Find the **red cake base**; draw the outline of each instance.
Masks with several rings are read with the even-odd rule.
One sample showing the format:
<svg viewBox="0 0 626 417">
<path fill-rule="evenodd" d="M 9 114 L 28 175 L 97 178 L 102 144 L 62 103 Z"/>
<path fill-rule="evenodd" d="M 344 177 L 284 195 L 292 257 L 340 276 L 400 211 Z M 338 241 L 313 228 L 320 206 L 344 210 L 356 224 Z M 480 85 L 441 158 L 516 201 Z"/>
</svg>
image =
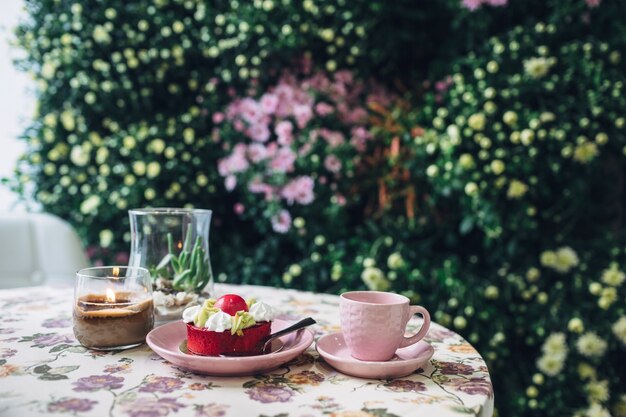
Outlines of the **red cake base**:
<svg viewBox="0 0 626 417">
<path fill-rule="evenodd" d="M 271 330 L 271 322 L 260 322 L 253 326 L 243 330 L 243 336 L 231 335 L 230 331 L 218 332 L 196 327 L 192 324 L 187 324 L 187 347 L 190 352 L 198 355 L 215 356 L 222 354 L 231 355 L 256 355 L 261 354 L 262 346 L 259 346 L 261 340 L 269 335 Z"/>
</svg>

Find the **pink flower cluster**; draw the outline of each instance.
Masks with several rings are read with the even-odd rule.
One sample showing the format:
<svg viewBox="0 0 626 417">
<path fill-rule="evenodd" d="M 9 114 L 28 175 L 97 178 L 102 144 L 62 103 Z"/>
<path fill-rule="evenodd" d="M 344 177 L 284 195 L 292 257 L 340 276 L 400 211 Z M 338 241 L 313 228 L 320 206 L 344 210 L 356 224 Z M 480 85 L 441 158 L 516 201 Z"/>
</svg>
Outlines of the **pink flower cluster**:
<svg viewBox="0 0 626 417">
<path fill-rule="evenodd" d="M 317 73 L 301 81 L 292 74 L 285 74 L 275 86 L 256 99 L 252 97 L 238 98 L 229 105 L 224 113 L 214 113 L 212 120 L 218 128 L 213 137 L 226 141 L 225 146 L 233 145 L 229 154 L 218 162 L 218 171 L 225 180 L 225 188 L 233 191 L 240 183 L 242 190 L 259 195 L 274 207 L 283 202 L 287 205 L 310 205 L 316 200 L 316 187 L 332 185 L 327 178 L 340 179 L 344 165 L 342 158 L 347 154 L 356 157 L 365 150 L 372 137 L 366 126 L 368 113 L 365 107 L 370 100 L 387 106 L 393 98 L 383 89 L 378 87 L 370 88 L 366 97 L 364 84 L 356 81 L 350 71 L 338 71 L 332 78 L 324 73 Z M 291 215 L 283 205 L 278 205 L 270 219 L 274 232 L 283 233 L 289 231 L 291 224 Z M 325 172 L 318 172 L 306 167 L 305 159 L 312 153 L 317 153 Z M 241 215 L 245 208 L 241 203 L 236 203 L 235 212 Z M 346 202 L 344 197 L 335 193 L 336 201 Z M 229 131 L 235 135 L 226 137 Z"/>
<path fill-rule="evenodd" d="M 469 10 L 473 11 L 485 4 L 493 6 L 506 6 L 509 0 L 462 0 L 462 5 Z"/>
</svg>

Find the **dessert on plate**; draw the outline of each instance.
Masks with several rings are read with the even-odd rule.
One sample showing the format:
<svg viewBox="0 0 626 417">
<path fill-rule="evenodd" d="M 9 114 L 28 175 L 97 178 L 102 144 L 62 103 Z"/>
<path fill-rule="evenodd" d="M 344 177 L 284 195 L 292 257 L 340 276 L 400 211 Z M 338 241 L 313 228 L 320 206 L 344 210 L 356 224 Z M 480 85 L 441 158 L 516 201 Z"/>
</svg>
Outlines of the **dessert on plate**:
<svg viewBox="0 0 626 417">
<path fill-rule="evenodd" d="M 216 300 L 212 299 L 206 300 L 202 306 L 195 306 L 185 309 L 183 313 L 183 319 L 187 327 L 187 347 L 190 352 L 199 355 L 257 355 L 262 353 L 262 340 L 271 334 L 271 323 L 275 315 L 274 309 L 267 304 L 259 301 L 251 300 L 247 301 L 235 294 L 227 294 Z"/>
</svg>

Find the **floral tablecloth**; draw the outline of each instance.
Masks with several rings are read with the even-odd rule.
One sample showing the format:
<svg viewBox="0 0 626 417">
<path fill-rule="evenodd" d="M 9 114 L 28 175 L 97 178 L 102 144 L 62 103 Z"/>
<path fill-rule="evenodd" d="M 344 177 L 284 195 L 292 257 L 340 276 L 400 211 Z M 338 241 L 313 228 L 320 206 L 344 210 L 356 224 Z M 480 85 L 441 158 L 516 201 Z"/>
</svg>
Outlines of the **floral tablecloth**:
<svg viewBox="0 0 626 417">
<path fill-rule="evenodd" d="M 201 376 L 176 368 L 151 351 L 146 345 L 130 350 L 106 353 L 86 350 L 73 337 L 71 319 L 72 289 L 35 287 L 0 291 L 0 416 L 22 417 L 52 414 L 69 414 L 81 416 L 178 417 L 259 416 L 276 417 L 310 416 L 353 417 L 431 416 L 440 417 L 464 415 L 491 416 L 493 409 L 493 392 L 487 367 L 478 352 L 457 334 L 438 325 L 432 325 L 426 340 L 434 346 L 435 354 L 429 365 L 408 377 L 392 380 L 371 380 L 349 377 L 334 370 L 319 357 L 313 344 L 301 357 L 276 370 L 262 375 L 234 378 Z M 316 337 L 339 330 L 338 296 L 308 293 L 264 287 L 217 285 L 217 293 L 235 292 L 269 302 L 280 310 L 283 318 L 313 317 L 319 322 L 315 327 Z"/>
</svg>

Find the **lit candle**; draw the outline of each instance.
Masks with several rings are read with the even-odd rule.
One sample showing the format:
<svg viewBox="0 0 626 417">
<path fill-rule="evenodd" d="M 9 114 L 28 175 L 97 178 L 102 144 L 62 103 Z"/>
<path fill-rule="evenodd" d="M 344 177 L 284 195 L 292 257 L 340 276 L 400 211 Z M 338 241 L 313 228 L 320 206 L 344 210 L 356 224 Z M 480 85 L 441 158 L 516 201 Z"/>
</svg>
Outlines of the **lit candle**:
<svg viewBox="0 0 626 417">
<path fill-rule="evenodd" d="M 96 349 L 119 349 L 132 347 L 143 343 L 148 332 L 152 329 L 154 321 L 153 314 L 153 306 L 149 274 L 145 268 L 112 267 L 90 268 L 78 272 L 75 293 L 75 303 L 73 317 L 75 335 L 79 342 L 85 346 Z M 98 291 L 104 285 L 106 289 Z M 126 274 L 120 275 L 121 270 Z"/>
</svg>

